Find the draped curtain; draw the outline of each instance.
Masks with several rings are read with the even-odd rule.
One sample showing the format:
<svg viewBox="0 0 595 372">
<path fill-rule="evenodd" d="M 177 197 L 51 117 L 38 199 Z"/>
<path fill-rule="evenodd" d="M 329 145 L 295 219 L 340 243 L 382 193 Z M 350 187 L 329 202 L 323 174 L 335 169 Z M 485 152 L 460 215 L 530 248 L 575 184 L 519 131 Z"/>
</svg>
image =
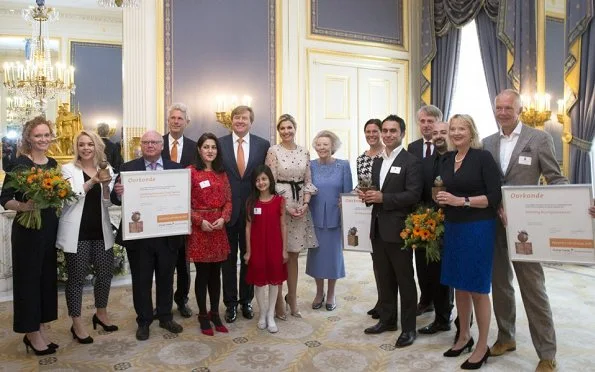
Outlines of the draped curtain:
<svg viewBox="0 0 595 372">
<path fill-rule="evenodd" d="M 442 110 L 445 121 L 450 115 L 450 108 L 455 84 L 455 80 L 458 64 L 460 45 L 460 38 L 461 32 L 460 28 L 453 28 L 443 36 L 439 37 L 436 41 L 436 53 L 433 61 L 431 78 L 433 89 L 431 90 L 432 104 L 438 107 Z"/>
</svg>

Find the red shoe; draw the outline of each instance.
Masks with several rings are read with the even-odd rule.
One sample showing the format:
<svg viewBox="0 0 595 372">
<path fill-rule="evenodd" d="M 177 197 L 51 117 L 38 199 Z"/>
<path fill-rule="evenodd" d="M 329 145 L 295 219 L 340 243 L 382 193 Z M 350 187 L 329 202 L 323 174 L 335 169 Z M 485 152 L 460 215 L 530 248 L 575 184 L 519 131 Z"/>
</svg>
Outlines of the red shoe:
<svg viewBox="0 0 595 372">
<path fill-rule="evenodd" d="M 225 333 L 229 333 L 228 329 L 224 326 L 218 313 L 211 311 L 210 311 L 208 315 L 209 319 L 215 324 L 215 328 L 218 332 Z"/>
<path fill-rule="evenodd" d="M 198 319 L 200 324 L 201 332 L 206 335 L 210 336 L 214 336 L 214 332 L 210 324 L 209 317 L 208 315 L 204 315 L 198 314 Z"/>
</svg>

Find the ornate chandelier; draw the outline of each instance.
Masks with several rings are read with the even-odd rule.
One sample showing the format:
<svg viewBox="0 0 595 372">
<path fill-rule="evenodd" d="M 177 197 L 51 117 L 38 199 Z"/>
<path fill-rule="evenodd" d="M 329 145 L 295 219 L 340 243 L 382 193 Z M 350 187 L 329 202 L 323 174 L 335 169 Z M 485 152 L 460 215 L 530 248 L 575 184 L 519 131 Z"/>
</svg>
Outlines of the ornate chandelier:
<svg viewBox="0 0 595 372">
<path fill-rule="evenodd" d="M 97 0 L 98 5 L 102 7 L 108 7 L 129 8 L 135 8 L 139 6 L 139 0 Z"/>
<path fill-rule="evenodd" d="M 7 97 L 6 100 L 7 118 L 6 118 L 9 123 L 22 124 L 29 120 L 33 117 L 39 114 L 39 113 L 35 106 L 37 106 L 30 100 L 26 100 L 21 97 Z"/>
<path fill-rule="evenodd" d="M 48 29 L 47 23 L 58 19 L 58 12 L 53 8 L 45 7 L 44 0 L 36 0 L 37 6 L 32 6 L 22 12 L 24 19 L 32 24 L 31 53 L 25 62 L 4 63 L 4 84 L 13 95 L 33 102 L 37 110 L 45 113 L 47 102 L 59 96 L 65 98 L 70 93 L 74 94 L 75 89 L 74 78 L 74 68 L 60 63 L 52 66 L 51 62 Z"/>
</svg>

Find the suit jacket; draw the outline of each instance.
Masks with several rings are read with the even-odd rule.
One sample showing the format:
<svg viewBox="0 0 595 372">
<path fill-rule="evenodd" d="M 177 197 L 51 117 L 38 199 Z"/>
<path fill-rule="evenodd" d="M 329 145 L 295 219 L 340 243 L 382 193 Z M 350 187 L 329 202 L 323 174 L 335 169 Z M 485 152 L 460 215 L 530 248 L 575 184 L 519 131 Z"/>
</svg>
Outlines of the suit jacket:
<svg viewBox="0 0 595 372">
<path fill-rule="evenodd" d="M 502 185 L 538 185 L 541 173 L 544 176 L 548 184 L 565 184 L 569 181 L 561 174 L 558 162 L 555 157 L 555 153 L 553 141 L 551 135 L 546 132 L 523 125 L 516 145 L 512 153 L 508 167 L 503 174 L 501 170 L 500 155 L 500 131 L 488 137 L 483 140 L 484 149 L 490 152 L 495 160 L 501 173 L 502 181 Z M 521 156 L 525 157 L 525 163 L 528 163 L 530 158 L 530 164 L 522 164 L 518 161 Z"/>
<path fill-rule="evenodd" d="M 83 188 L 84 182 L 83 169 L 76 167 L 72 162 L 61 166 L 61 171 L 64 178 L 70 182 L 73 192 L 79 196 L 71 202 L 67 202 L 62 211 L 59 222 L 56 244 L 56 247 L 68 253 L 77 253 L 79 234 L 86 196 Z M 114 238 L 108 208 L 112 204 L 111 200 L 105 200 L 102 196 L 101 200 L 97 201 L 101 204 L 102 226 L 103 238 L 106 251 L 114 246 Z M 112 191 L 115 179 L 113 170 L 108 167 L 112 180 L 108 186 Z"/>
<path fill-rule="evenodd" d="M 407 148 L 407 151 L 415 156 L 420 159 L 423 159 L 423 147 L 424 141 L 423 137 L 409 144 Z"/>
<path fill-rule="evenodd" d="M 439 155 L 437 151 L 430 157 L 422 159 L 423 179 L 424 183 L 421 201 L 425 206 L 433 207 L 437 206 L 435 202 L 432 198 L 432 190 L 436 177 L 440 175 L 440 170 L 441 164 L 444 160 L 443 155 Z"/>
<path fill-rule="evenodd" d="M 104 152 L 106 156 L 106 159 L 113 169 L 115 173 L 119 173 L 120 168 L 123 160 L 120 151 L 120 146 L 107 138 L 102 138 L 105 145 L 105 149 Z"/>
<path fill-rule="evenodd" d="M 248 163 L 245 170 L 243 177 L 240 176 L 235 157 L 233 138 L 231 134 L 219 138 L 219 147 L 222 153 L 222 158 L 224 167 L 229 180 L 232 192 L 232 213 L 231 218 L 228 224 L 233 225 L 237 222 L 238 218 L 245 215 L 245 204 L 251 190 L 251 178 L 252 172 L 256 166 L 264 164 L 267 152 L 270 147 L 269 141 L 255 135 L 249 134 L 250 138 Z"/>
<path fill-rule="evenodd" d="M 383 202 L 373 204 L 370 233 L 370 238 L 375 239 L 379 238 L 386 242 L 400 243 L 402 240 L 399 235 L 405 224 L 405 220 L 421 197 L 423 186 L 423 177 L 422 164 L 420 159 L 406 151 L 401 151 L 390 166 L 400 167 L 399 173 L 394 173 L 388 172 L 384 183 L 380 189 L 383 195 Z M 376 185 L 380 185 L 380 171 L 384 158 L 375 158 L 372 167 L 372 184 Z M 375 236 L 376 231 L 375 227 L 377 223 L 380 237 Z"/>
<path fill-rule="evenodd" d="M 191 140 L 185 136 L 183 136 L 183 141 L 182 154 L 180 159 L 180 163 L 182 167 L 186 167 L 193 163 L 197 154 L 197 144 L 195 141 Z M 164 145 L 161 156 L 165 160 L 171 161 L 169 143 L 169 133 L 163 136 Z"/>
<path fill-rule="evenodd" d="M 116 243 L 124 247 L 129 250 L 139 249 L 150 240 L 157 240 L 161 239 L 170 249 L 177 250 L 179 247 L 184 245 L 185 237 L 184 235 L 170 236 L 166 237 L 142 239 L 122 241 L 122 221 L 128 221 L 129 216 L 122 216 L 122 217 L 116 238 Z M 121 172 L 132 171 L 146 171 L 145 161 L 143 157 L 124 163 L 121 168 Z M 170 160 L 163 159 L 163 166 L 164 170 L 173 169 L 181 169 L 184 167 Z M 121 205 L 121 201 L 117 196 L 113 189 L 110 195 L 113 204 L 117 205 Z M 120 182 L 120 178 L 118 175 L 116 182 Z"/>
</svg>

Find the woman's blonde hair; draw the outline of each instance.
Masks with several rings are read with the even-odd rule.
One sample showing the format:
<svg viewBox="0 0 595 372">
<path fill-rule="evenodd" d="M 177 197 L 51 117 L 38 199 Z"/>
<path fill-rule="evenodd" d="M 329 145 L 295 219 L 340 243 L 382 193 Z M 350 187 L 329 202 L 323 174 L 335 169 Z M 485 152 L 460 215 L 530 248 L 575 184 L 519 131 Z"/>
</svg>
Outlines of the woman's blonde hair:
<svg viewBox="0 0 595 372">
<path fill-rule="evenodd" d="M 27 121 L 23 128 L 20 143 L 17 150 L 17 156 L 22 155 L 20 154 L 30 155 L 32 147 L 30 140 L 31 131 L 36 127 L 40 125 L 47 125 L 51 134 L 53 139 L 54 135 L 51 121 L 47 120 L 42 116 L 38 116 L 28 121 Z"/>
<path fill-rule="evenodd" d="M 81 130 L 81 131 L 77 133 L 73 140 L 73 147 L 74 157 L 72 162 L 79 168 L 82 168 L 79 155 L 78 144 L 80 137 L 85 136 L 89 137 L 92 141 L 94 143 L 95 151 L 93 162 L 94 166 L 97 167 L 100 161 L 105 160 L 105 153 L 104 155 L 105 146 L 104 142 L 98 134 L 94 132 L 85 130 Z"/>
<path fill-rule="evenodd" d="M 457 114 L 452 116 L 449 120 L 449 132 L 450 130 L 450 125 L 456 120 L 461 122 L 465 124 L 469 130 L 471 135 L 470 143 L 470 147 L 476 149 L 482 149 L 482 143 L 479 137 L 478 131 L 473 119 L 470 115 L 464 114 Z M 448 141 L 448 150 L 451 151 L 456 150 L 455 146 L 451 143 L 450 136 L 449 134 Z"/>
</svg>

